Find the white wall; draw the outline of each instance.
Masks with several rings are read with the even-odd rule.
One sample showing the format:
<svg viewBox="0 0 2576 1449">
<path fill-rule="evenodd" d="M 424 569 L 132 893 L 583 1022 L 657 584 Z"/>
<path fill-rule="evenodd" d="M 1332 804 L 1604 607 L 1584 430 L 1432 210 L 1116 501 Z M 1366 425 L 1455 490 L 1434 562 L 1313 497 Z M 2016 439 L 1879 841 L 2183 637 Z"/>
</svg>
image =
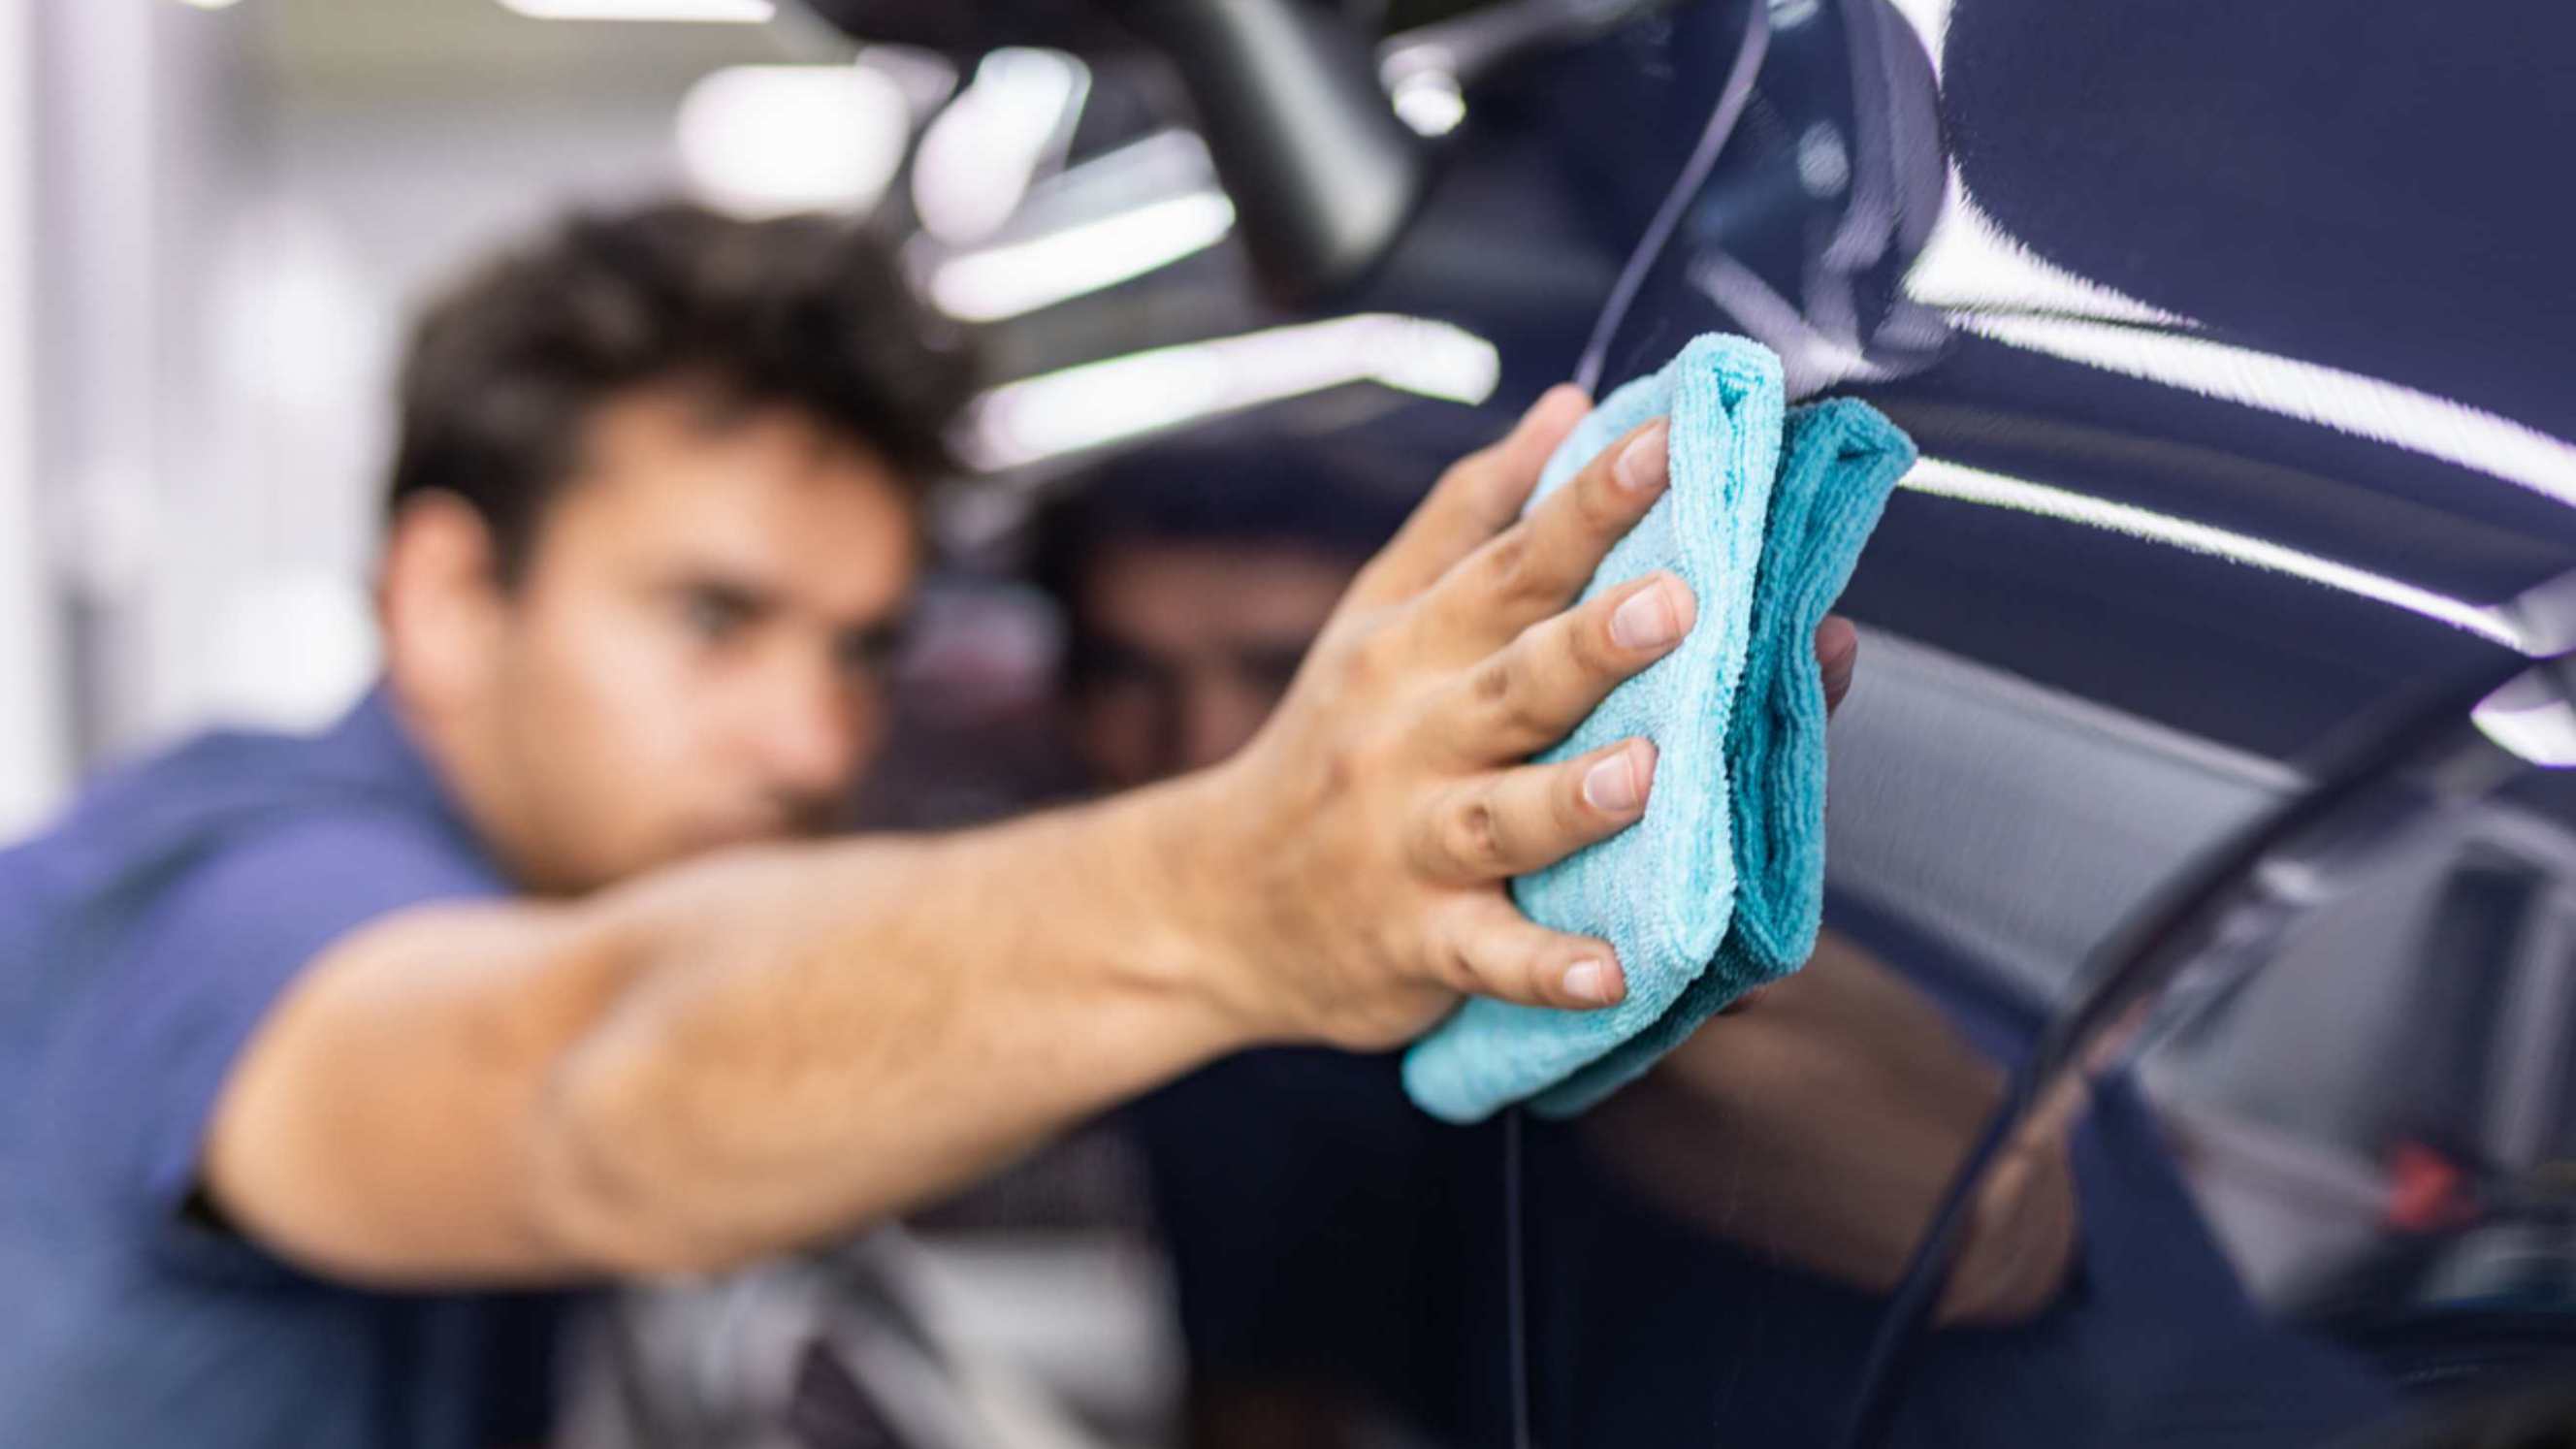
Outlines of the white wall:
<svg viewBox="0 0 2576 1449">
<path fill-rule="evenodd" d="M 35 193 L 33 0 L 0 0 L 0 836 L 16 834 L 56 800 L 65 777 L 63 698 L 52 594 L 40 538 L 36 473 L 33 288 Z"/>
<path fill-rule="evenodd" d="M 0 688 L 17 696 L 45 676 L 38 623 L 64 618 L 63 684 L 45 710 L 12 707 L 0 722 L 0 828 L 16 800 L 53 794 L 64 753 L 89 768 L 215 721 L 298 727 L 324 723 L 372 676 L 377 655 L 366 597 L 391 428 L 390 385 L 406 313 L 423 292 L 478 253 L 576 201 L 615 201 L 675 184 L 672 120 L 682 93 L 703 69 L 745 59 L 784 59 L 795 40 L 754 27 L 554 25 L 515 18 L 489 0 L 254 0 L 212 12 L 163 0 L 0 0 L 0 103 L 34 107 L 33 126 L 0 126 L 0 481 Z M 39 374 L 12 366 L 32 267 Z M 40 554 L 50 541 L 59 588 L 47 590 Z"/>
</svg>

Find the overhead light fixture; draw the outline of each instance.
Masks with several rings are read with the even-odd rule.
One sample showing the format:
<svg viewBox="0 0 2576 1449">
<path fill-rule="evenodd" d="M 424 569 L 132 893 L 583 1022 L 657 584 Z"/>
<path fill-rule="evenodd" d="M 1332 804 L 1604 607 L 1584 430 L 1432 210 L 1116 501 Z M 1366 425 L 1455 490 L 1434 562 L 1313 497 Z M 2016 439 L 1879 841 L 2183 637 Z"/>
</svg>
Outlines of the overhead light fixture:
<svg viewBox="0 0 2576 1449">
<path fill-rule="evenodd" d="M 862 46 L 853 61 L 857 66 L 884 75 L 903 93 L 916 123 L 930 117 L 957 92 L 959 77 L 957 65 L 937 52 L 899 44 L 873 43 Z"/>
<path fill-rule="evenodd" d="M 552 20 L 727 23 L 765 23 L 776 17 L 775 0 L 498 0 L 503 7 L 528 18 Z"/>
<path fill-rule="evenodd" d="M 1419 136 L 1438 137 L 1454 131 L 1465 119 L 1467 106 L 1456 76 L 1448 71 L 1428 68 L 1412 70 L 1393 83 L 1389 99 L 1398 118 Z"/>
<path fill-rule="evenodd" d="M 1234 207 L 1222 191 L 1210 189 L 1167 198 L 1035 236 L 947 256 L 930 263 L 927 291 L 934 305 L 964 321 L 987 322 L 1017 316 L 1116 285 L 1206 249 L 1224 238 L 1234 224 Z"/>
<path fill-rule="evenodd" d="M 810 210 L 866 210 L 881 197 L 900 167 L 910 132 L 911 108 L 899 84 L 876 69 L 859 65 L 752 65 L 718 69 L 695 82 L 680 104 L 676 136 L 681 165 L 691 190 L 719 208 L 738 215 L 765 216 Z"/>
<path fill-rule="evenodd" d="M 1390 314 L 1364 314 L 1135 353 L 1007 384 L 985 394 L 970 412 L 959 448 L 973 465 L 988 471 L 1017 467 L 1349 383 L 1371 382 L 1424 396 L 1473 405 L 1489 397 L 1500 379 L 1499 355 L 1491 342 L 1450 324 Z"/>
<path fill-rule="evenodd" d="M 964 245 L 984 240 L 1012 216 L 1041 170 L 1062 159 L 1089 90 L 1089 67 L 1063 51 L 1007 46 L 987 54 L 977 67 L 972 82 L 926 126 L 914 159 L 911 186 L 914 207 L 925 231 L 945 244 Z"/>
</svg>

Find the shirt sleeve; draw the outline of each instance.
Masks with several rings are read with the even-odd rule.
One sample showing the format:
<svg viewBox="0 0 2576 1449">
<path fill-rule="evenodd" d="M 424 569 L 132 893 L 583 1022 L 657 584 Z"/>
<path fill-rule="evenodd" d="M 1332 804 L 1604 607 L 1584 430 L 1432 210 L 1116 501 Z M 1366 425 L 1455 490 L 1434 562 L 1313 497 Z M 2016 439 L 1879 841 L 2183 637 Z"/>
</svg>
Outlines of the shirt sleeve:
<svg viewBox="0 0 2576 1449">
<path fill-rule="evenodd" d="M 197 1184 L 201 1150 L 214 1102 L 241 1049 L 289 984 L 340 938 L 395 911 L 436 900 L 486 898 L 503 893 L 502 883 L 468 850 L 433 824 L 388 811 L 348 811 L 310 816 L 258 829 L 197 862 L 142 904 L 83 982 L 80 1002 L 54 1046 L 49 1081 L 70 1189 L 92 1208 L 165 1220 L 185 1203 Z"/>
</svg>

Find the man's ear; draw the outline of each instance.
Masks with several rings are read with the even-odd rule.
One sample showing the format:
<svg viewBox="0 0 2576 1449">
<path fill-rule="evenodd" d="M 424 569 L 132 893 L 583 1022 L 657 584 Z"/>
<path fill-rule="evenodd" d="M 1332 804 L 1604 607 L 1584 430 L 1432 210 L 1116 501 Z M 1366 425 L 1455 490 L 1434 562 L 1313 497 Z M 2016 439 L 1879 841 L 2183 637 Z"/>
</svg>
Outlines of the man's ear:
<svg viewBox="0 0 2576 1449">
<path fill-rule="evenodd" d="M 478 512 L 454 494 L 432 491 L 403 503 L 391 526 L 377 588 L 389 675 L 402 695 L 417 705 L 442 710 L 456 707 L 480 689 L 496 649 L 507 602 L 490 529 Z"/>
</svg>

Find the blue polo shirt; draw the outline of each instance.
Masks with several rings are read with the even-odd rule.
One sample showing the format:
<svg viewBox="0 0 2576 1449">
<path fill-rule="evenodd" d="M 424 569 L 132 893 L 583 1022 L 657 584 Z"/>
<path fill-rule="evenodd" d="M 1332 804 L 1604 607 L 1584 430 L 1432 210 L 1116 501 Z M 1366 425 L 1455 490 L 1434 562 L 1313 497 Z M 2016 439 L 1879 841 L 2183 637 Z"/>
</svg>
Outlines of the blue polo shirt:
<svg viewBox="0 0 2576 1449">
<path fill-rule="evenodd" d="M 0 1290 L 0 1444 L 99 1449 L 151 1446 L 484 1449 L 541 1439 L 554 1300 L 542 1296 L 391 1293 L 345 1287 L 304 1274 L 207 1221 L 190 1203 L 212 1102 L 244 1042 L 295 976 L 336 940 L 385 914 L 424 902 L 503 895 L 509 887 L 454 810 L 379 690 L 319 737 L 215 732 L 99 781 L 42 835 L 0 853 Z"/>
</svg>

